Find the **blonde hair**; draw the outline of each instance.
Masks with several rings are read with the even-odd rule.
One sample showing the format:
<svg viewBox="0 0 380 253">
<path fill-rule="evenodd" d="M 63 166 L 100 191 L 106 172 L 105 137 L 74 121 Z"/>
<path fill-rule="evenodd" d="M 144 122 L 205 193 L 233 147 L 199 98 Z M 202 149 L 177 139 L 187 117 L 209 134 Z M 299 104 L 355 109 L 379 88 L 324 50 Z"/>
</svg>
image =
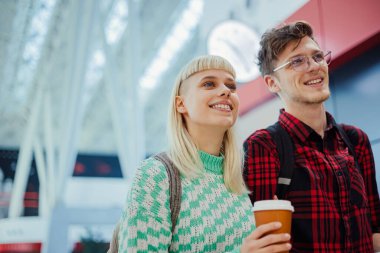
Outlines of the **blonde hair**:
<svg viewBox="0 0 380 253">
<path fill-rule="evenodd" d="M 187 177 L 194 177 L 203 173 L 204 168 L 199 156 L 197 146 L 193 141 L 186 127 L 183 116 L 176 110 L 176 97 L 180 95 L 180 90 L 182 82 L 194 74 L 205 70 L 218 69 L 226 71 L 235 78 L 236 74 L 234 69 L 228 61 L 220 56 L 207 55 L 198 57 L 189 62 L 180 72 L 177 77 L 172 92 L 169 113 L 168 129 L 169 145 L 169 150 L 168 155 L 179 170 L 181 174 Z M 242 153 L 237 144 L 233 128 L 231 127 L 226 132 L 223 139 L 221 152 L 224 156 L 224 183 L 228 189 L 235 193 L 240 194 L 247 192 L 242 175 Z"/>
</svg>

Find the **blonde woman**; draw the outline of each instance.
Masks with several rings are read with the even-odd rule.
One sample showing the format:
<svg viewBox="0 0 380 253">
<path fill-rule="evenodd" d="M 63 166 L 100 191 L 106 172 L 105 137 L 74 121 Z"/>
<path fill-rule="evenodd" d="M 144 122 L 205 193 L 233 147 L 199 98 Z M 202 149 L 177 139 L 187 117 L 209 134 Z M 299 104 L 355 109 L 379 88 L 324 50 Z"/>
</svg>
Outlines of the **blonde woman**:
<svg viewBox="0 0 380 253">
<path fill-rule="evenodd" d="M 162 162 L 152 158 L 143 161 L 141 167 L 137 170 L 120 224 L 118 252 L 279 252 L 289 250 L 291 246 L 287 242 L 290 236 L 286 234 L 262 236 L 272 230 L 278 229 L 282 224 L 272 223 L 260 226 L 256 231 L 252 220 L 251 204 L 242 177 L 242 155 L 236 144 L 232 127 L 238 116 L 239 99 L 236 92 L 235 71 L 229 62 L 219 56 L 201 56 L 188 63 L 179 74 L 172 93 L 169 117 L 169 149 L 167 154 L 180 172 L 182 189 L 180 210 L 173 233 L 169 201 L 169 184 L 168 175 Z"/>
</svg>

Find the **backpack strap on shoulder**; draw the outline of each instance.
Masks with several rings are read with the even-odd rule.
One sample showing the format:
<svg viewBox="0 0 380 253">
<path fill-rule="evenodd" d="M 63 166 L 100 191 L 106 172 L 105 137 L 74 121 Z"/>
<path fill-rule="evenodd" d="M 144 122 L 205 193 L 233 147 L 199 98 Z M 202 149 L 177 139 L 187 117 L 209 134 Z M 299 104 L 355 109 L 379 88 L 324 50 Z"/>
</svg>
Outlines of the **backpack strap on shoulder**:
<svg viewBox="0 0 380 253">
<path fill-rule="evenodd" d="M 157 160 L 161 161 L 165 166 L 168 175 L 169 181 L 170 206 L 172 226 L 172 232 L 174 232 L 178 216 L 180 211 L 181 203 L 182 188 L 181 183 L 180 173 L 176 166 L 173 163 L 165 152 L 164 152 L 157 154 L 153 157 Z"/>
<path fill-rule="evenodd" d="M 356 168 L 362 173 L 362 170 L 360 165 L 359 165 L 357 157 L 352 142 L 347 133 L 342 127 L 341 125 L 337 124 L 335 124 L 336 127 L 341 137 L 348 148 L 349 153 L 353 156 L 355 163 Z"/>
<path fill-rule="evenodd" d="M 284 199 L 289 186 L 290 186 L 294 170 L 294 164 L 295 166 L 294 157 L 294 150 L 293 143 L 289 135 L 286 130 L 282 127 L 278 121 L 276 123 L 268 127 L 267 129 L 276 145 L 280 162 L 280 166 L 277 186 L 276 190 L 276 194 L 279 199 Z"/>
</svg>

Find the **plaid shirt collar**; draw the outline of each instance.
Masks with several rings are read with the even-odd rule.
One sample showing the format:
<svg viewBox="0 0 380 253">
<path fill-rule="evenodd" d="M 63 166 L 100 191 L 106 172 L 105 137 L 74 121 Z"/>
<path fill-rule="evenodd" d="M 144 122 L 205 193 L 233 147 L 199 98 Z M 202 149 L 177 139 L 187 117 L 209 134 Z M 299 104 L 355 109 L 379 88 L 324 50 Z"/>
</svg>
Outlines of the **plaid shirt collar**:
<svg viewBox="0 0 380 253">
<path fill-rule="evenodd" d="M 289 113 L 284 110 L 286 109 L 281 109 L 280 111 L 279 120 L 280 124 L 284 127 L 293 138 L 297 138 L 302 143 L 306 142 L 307 139 L 312 136 L 319 136 L 312 128 L 294 116 Z M 325 132 L 329 131 L 333 129 L 336 129 L 336 123 L 334 119 L 330 113 L 326 112 L 327 122 L 327 126 L 325 130 Z"/>
</svg>

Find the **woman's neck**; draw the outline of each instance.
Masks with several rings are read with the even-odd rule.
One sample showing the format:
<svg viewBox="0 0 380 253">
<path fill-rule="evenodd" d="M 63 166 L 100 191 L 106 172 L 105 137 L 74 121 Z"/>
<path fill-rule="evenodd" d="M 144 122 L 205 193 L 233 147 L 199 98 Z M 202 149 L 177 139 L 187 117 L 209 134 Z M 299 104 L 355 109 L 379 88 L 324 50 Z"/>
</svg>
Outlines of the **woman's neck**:
<svg viewBox="0 0 380 253">
<path fill-rule="evenodd" d="M 188 130 L 188 131 L 194 142 L 200 150 L 213 155 L 218 156 L 220 155 L 221 145 L 222 145 L 225 132 L 225 130 L 207 127 L 193 127 Z"/>
</svg>

